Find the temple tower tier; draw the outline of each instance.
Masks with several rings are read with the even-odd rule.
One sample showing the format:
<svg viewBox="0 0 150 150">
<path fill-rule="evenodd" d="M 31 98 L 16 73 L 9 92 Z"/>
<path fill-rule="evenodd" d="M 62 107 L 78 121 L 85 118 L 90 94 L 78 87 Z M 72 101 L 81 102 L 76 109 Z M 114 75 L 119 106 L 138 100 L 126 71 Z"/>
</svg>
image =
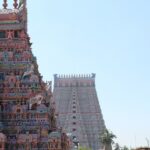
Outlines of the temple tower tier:
<svg viewBox="0 0 150 150">
<path fill-rule="evenodd" d="M 102 148 L 102 143 L 100 143 L 100 136 L 103 132 L 105 130 L 105 126 L 102 114 L 98 100 L 98 99 L 95 86 L 95 74 L 85 75 L 59 75 L 55 74 L 54 77 L 54 92 L 53 92 L 55 103 L 56 101 L 56 109 L 58 112 L 58 116 L 57 121 L 58 125 L 62 127 L 69 135 L 71 135 L 72 139 L 75 144 L 78 142 L 79 145 L 91 148 L 93 150 L 97 150 Z"/>
</svg>

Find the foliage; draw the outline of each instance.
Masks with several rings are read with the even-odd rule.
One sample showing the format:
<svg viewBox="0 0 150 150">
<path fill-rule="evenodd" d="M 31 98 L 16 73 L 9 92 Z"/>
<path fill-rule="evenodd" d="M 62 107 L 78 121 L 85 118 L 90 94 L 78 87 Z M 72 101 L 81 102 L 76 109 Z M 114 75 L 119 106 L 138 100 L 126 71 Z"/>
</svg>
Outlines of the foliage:
<svg viewBox="0 0 150 150">
<path fill-rule="evenodd" d="M 115 143 L 114 148 L 114 150 L 128 150 L 130 149 L 126 146 L 121 147 L 118 143 Z"/>
<path fill-rule="evenodd" d="M 90 148 L 84 147 L 79 147 L 79 150 L 92 150 Z"/>
<path fill-rule="evenodd" d="M 128 150 L 130 149 L 126 146 L 125 146 L 120 149 L 122 150 Z"/>
<path fill-rule="evenodd" d="M 121 148 L 119 144 L 117 143 L 115 143 L 114 148 L 114 150 L 121 150 Z"/>
<path fill-rule="evenodd" d="M 110 131 L 106 129 L 103 133 L 101 137 L 100 138 L 101 141 L 104 145 L 109 144 L 113 144 L 114 143 L 113 139 L 116 138 L 116 135 L 115 135 Z"/>
<path fill-rule="evenodd" d="M 114 148 L 112 149 L 116 150 L 132 150 L 127 147 L 128 146 L 123 146 L 123 147 L 119 145 L 119 144 L 114 142 L 114 138 L 116 138 L 116 135 L 112 133 L 112 132 L 107 129 L 103 132 L 103 133 L 101 137 L 100 138 L 101 141 L 104 146 L 104 149 L 107 150 L 111 150 L 112 148 L 111 145 L 114 144 Z"/>
</svg>

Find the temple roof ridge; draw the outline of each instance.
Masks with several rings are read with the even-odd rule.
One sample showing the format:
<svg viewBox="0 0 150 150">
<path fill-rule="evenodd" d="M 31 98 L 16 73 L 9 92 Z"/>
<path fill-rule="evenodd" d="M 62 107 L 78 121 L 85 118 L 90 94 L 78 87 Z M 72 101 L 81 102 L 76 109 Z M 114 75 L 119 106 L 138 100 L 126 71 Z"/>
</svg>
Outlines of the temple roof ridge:
<svg viewBox="0 0 150 150">
<path fill-rule="evenodd" d="M 27 31 L 27 15 L 26 0 L 20 0 L 18 4 L 18 1 L 16 0 L 14 0 L 13 6 L 15 7 L 11 8 L 7 8 L 8 4 L 7 5 L 7 0 L 4 0 L 3 4 L 3 8 L 0 8 L 0 30 L 16 30 L 16 29 L 20 30 L 25 29 L 23 30 Z"/>
</svg>

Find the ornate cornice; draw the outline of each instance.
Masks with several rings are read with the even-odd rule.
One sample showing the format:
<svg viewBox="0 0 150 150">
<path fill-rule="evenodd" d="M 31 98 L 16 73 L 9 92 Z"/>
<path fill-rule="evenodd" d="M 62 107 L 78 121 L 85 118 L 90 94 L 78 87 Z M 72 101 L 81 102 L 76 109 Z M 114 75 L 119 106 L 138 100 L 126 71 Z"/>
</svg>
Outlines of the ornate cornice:
<svg viewBox="0 0 150 150">
<path fill-rule="evenodd" d="M 24 25 L 25 27 L 24 23 L 15 23 L 11 24 L 13 23 L 8 24 L 8 23 L 1 24 L 1 21 L 0 23 L 0 30 L 19 30 L 24 29 Z"/>
</svg>

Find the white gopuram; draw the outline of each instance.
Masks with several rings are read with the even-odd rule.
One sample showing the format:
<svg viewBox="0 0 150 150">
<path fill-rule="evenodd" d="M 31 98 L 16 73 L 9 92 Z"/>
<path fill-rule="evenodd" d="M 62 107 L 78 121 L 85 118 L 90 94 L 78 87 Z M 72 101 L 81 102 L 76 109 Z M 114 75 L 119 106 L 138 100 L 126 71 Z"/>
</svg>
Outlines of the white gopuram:
<svg viewBox="0 0 150 150">
<path fill-rule="evenodd" d="M 54 93 L 53 91 L 54 100 L 56 104 L 56 111 L 58 112 L 58 116 L 57 120 L 58 126 L 62 127 L 65 131 L 66 132 L 71 135 L 72 139 L 78 141 L 79 145 L 91 148 L 93 150 L 103 149 L 102 148 L 102 143 L 100 143 L 100 136 L 103 132 L 105 129 L 105 125 L 100 107 L 99 103 L 95 86 L 95 74 L 87 75 L 56 75 L 58 74 L 54 75 Z"/>
</svg>

